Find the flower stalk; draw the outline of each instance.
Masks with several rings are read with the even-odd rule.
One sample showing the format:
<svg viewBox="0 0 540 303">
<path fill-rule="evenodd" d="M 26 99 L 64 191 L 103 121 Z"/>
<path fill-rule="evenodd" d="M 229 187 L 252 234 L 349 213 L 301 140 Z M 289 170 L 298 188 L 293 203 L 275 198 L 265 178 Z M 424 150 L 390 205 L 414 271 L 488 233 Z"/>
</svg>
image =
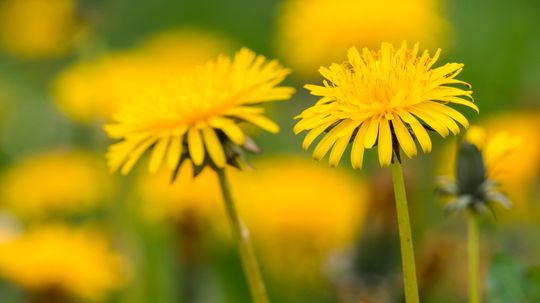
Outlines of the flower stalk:
<svg viewBox="0 0 540 303">
<path fill-rule="evenodd" d="M 249 231 L 240 218 L 236 209 L 227 178 L 224 169 L 216 169 L 218 176 L 223 197 L 227 216 L 233 230 L 233 236 L 237 243 L 244 271 L 247 279 L 253 302 L 256 303 L 268 303 L 269 301 L 264 281 L 262 277 L 250 238 Z"/>
<path fill-rule="evenodd" d="M 404 180 L 401 165 L 397 155 L 394 153 L 394 160 L 391 166 L 395 198 L 399 232 L 401 253 L 405 299 L 407 303 L 419 303 L 419 298 L 416 273 L 414 250 L 413 246 L 411 229 Z"/>
<path fill-rule="evenodd" d="M 469 278 L 469 303 L 480 303 L 479 266 L 480 253 L 479 244 L 479 230 L 478 215 L 473 212 L 469 212 L 468 217 L 468 238 Z"/>
</svg>

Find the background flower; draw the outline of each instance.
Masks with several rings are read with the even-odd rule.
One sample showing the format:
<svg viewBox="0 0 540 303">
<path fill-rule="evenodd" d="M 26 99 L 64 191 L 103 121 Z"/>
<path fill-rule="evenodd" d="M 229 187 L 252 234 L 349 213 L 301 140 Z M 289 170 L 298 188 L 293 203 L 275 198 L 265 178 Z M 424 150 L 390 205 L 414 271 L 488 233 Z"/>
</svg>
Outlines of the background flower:
<svg viewBox="0 0 540 303">
<path fill-rule="evenodd" d="M 106 167 L 99 156 L 83 151 L 65 151 L 57 150 L 31 156 L 22 160 L 3 173 L 0 185 L 1 189 L 0 195 L 2 199 L 0 205 L 4 208 L 9 210 L 26 219 L 35 218 L 45 218 L 49 216 L 77 214 L 93 209 L 110 196 L 113 184 L 112 180 L 108 174 Z"/>
<path fill-rule="evenodd" d="M 69 50 L 73 46 L 75 41 L 82 33 L 83 28 L 77 19 L 77 2 L 73 0 L 56 0 L 52 1 L 44 0 L 8 0 L 0 3 L 0 45 L 6 50 L 18 56 L 26 58 L 37 58 L 56 57 L 62 55 Z"/>
<path fill-rule="evenodd" d="M 66 297 L 92 301 L 101 300 L 124 283 L 126 274 L 122 259 L 116 252 L 112 251 L 103 236 L 91 231 L 79 229 L 73 229 L 60 225 L 53 225 L 49 226 L 42 226 L 5 241 L 0 242 L 0 275 L 15 283 L 36 293 L 60 292 L 60 298 Z"/>
<path fill-rule="evenodd" d="M 110 121 L 119 104 L 123 100 L 140 94 L 141 87 L 155 83 L 160 83 L 170 78 L 175 77 L 192 67 L 214 58 L 221 53 L 228 53 L 231 43 L 225 38 L 217 34 L 193 29 L 177 29 L 158 33 L 138 44 L 134 49 L 107 53 L 92 59 L 86 59 L 78 61 L 62 70 L 55 80 L 52 89 L 55 101 L 60 110 L 72 120 L 83 123 L 90 123 L 99 120 Z"/>
<path fill-rule="evenodd" d="M 278 28 L 277 48 L 287 62 L 299 73 L 305 76 L 314 76 L 317 68 L 340 60 L 344 50 L 353 46 L 360 47 L 377 48 L 383 42 L 399 43 L 403 40 L 418 41 L 430 48 L 444 45 L 450 28 L 441 11 L 441 4 L 439 0 L 417 0 L 404 2 L 397 0 L 372 1 L 366 0 L 339 0 L 335 1 L 325 0 L 306 1 L 302 0 L 285 0 L 281 7 Z"/>
<path fill-rule="evenodd" d="M 303 158 L 282 156 L 256 163 L 256 169 L 238 176 L 235 193 L 238 198 L 240 211 L 245 214 L 246 222 L 252 230 L 254 240 L 269 271 L 273 272 L 277 280 L 301 283 L 300 281 L 311 283 L 322 280 L 325 262 L 330 253 L 346 248 L 354 243 L 362 227 L 370 195 L 366 183 L 343 172 L 324 167 Z"/>
<path fill-rule="evenodd" d="M 511 210 L 501 213 L 502 217 L 516 216 L 523 217 L 535 216 L 537 207 L 534 201 L 534 185 L 537 181 L 540 162 L 540 147 L 537 143 L 537 126 L 540 122 L 540 115 L 535 111 L 527 112 L 510 112 L 494 116 L 479 123 L 480 127 L 475 127 L 467 132 L 465 139 L 479 147 L 484 156 L 488 177 L 497 182 L 502 190 L 513 203 Z M 454 173 L 455 145 L 447 146 L 443 154 L 444 160 L 440 160 L 438 171 L 440 175 L 447 175 L 452 176 Z"/>
</svg>

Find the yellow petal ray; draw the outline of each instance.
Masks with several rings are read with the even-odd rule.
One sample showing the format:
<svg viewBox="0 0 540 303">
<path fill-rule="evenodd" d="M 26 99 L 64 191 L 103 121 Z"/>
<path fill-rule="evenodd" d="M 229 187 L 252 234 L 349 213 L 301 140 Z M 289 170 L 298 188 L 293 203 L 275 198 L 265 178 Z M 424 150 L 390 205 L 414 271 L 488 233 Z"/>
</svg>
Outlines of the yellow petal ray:
<svg viewBox="0 0 540 303">
<path fill-rule="evenodd" d="M 304 150 L 307 150 L 309 147 L 318 136 L 324 132 L 327 128 L 331 126 L 334 122 L 333 121 L 319 126 L 309 131 L 304 140 L 302 146 Z"/>
<path fill-rule="evenodd" d="M 129 156 L 133 149 L 137 147 L 140 143 L 148 138 L 148 134 L 142 134 L 144 135 L 131 136 L 125 140 L 110 146 L 107 153 L 108 164 L 111 172 L 115 172 L 119 169 Z"/>
<path fill-rule="evenodd" d="M 446 101 L 452 103 L 454 103 L 467 106 L 473 109 L 474 109 L 478 114 L 479 110 L 478 106 L 471 101 L 456 97 L 445 97 L 440 99 L 442 101 Z"/>
<path fill-rule="evenodd" d="M 214 130 L 210 127 L 202 128 L 202 133 L 207 150 L 210 157 L 214 163 L 217 167 L 222 168 L 226 165 L 226 159 L 224 151 L 221 143 L 219 139 Z"/>
<path fill-rule="evenodd" d="M 409 111 L 425 122 L 428 125 L 432 128 L 443 137 L 445 137 L 449 135 L 449 131 L 447 127 L 440 123 L 430 115 L 420 111 L 414 108 L 413 108 L 409 110 Z"/>
<path fill-rule="evenodd" d="M 348 119 L 343 121 L 338 125 L 336 127 L 336 135 L 337 137 L 341 137 L 352 134 L 352 133 L 356 127 L 362 123 L 362 121 L 352 120 Z"/>
<path fill-rule="evenodd" d="M 150 158 L 149 165 L 149 172 L 152 173 L 156 173 L 161 165 L 165 156 L 170 139 L 170 135 L 167 135 L 160 139 L 159 139 L 154 147 Z"/>
<path fill-rule="evenodd" d="M 370 119 L 366 133 L 364 141 L 364 147 L 369 149 L 373 147 L 377 139 L 377 135 L 379 130 L 379 119 L 374 116 Z"/>
<path fill-rule="evenodd" d="M 297 134 L 304 130 L 308 129 L 312 129 L 319 126 L 320 125 L 325 124 L 329 121 L 334 121 L 338 120 L 334 117 L 325 113 L 324 113 L 305 118 L 305 117 L 296 124 L 293 129 L 294 133 Z"/>
<path fill-rule="evenodd" d="M 224 116 L 232 116 L 246 114 L 262 114 L 265 112 L 264 108 L 255 107 L 251 106 L 238 106 L 233 108 L 232 108 L 224 112 Z"/>
<path fill-rule="evenodd" d="M 173 134 L 171 141 L 167 154 L 167 166 L 171 169 L 175 169 L 180 161 L 183 148 L 183 140 L 184 136 L 183 135 L 175 136 Z"/>
<path fill-rule="evenodd" d="M 389 121 L 385 119 L 381 119 L 379 125 L 378 147 L 379 161 L 381 166 L 389 166 L 392 160 L 392 155 L 393 151 L 392 146 L 392 135 L 390 130 Z"/>
<path fill-rule="evenodd" d="M 432 110 L 437 111 L 442 114 L 446 115 L 450 117 L 458 122 L 466 128 L 469 126 L 469 125 L 468 121 L 466 117 L 456 110 L 446 105 L 435 102 L 428 101 L 423 103 L 422 106 Z"/>
<path fill-rule="evenodd" d="M 409 124 L 424 153 L 428 153 L 431 152 L 432 146 L 431 140 L 428 133 L 424 127 L 414 116 L 409 113 L 405 111 L 400 111 L 399 114 L 405 123 Z"/>
<path fill-rule="evenodd" d="M 135 164 L 149 147 L 156 142 L 157 138 L 153 137 L 152 137 L 140 143 L 141 144 L 131 152 L 129 157 L 122 167 L 121 172 L 122 175 L 127 175 L 131 170 Z"/>
<path fill-rule="evenodd" d="M 417 151 L 415 143 L 407 128 L 405 126 L 401 120 L 398 115 L 394 115 L 394 119 L 392 120 L 392 124 L 395 134 L 400 146 L 408 157 L 411 158 L 416 157 Z"/>
<path fill-rule="evenodd" d="M 330 154 L 329 159 L 330 166 L 335 167 L 337 167 L 342 157 L 345 150 L 349 143 L 354 129 L 350 129 L 349 132 L 348 132 L 340 137 L 338 136 L 339 138 L 334 145 Z"/>
<path fill-rule="evenodd" d="M 210 119 L 209 124 L 213 127 L 219 129 L 234 143 L 239 145 L 243 144 L 245 140 L 245 136 L 243 132 L 240 127 L 231 120 L 226 118 L 215 118 L 211 120 Z"/>
<path fill-rule="evenodd" d="M 310 91 L 310 94 L 316 96 L 325 96 L 328 92 L 328 88 L 324 86 L 314 85 L 306 84 L 308 85 L 304 85 L 304 88 Z"/>
<path fill-rule="evenodd" d="M 323 137 L 323 138 L 318 144 L 313 152 L 313 158 L 318 161 L 322 159 L 327 153 L 338 138 L 336 135 L 336 129 L 334 128 Z"/>
<path fill-rule="evenodd" d="M 194 164 L 197 165 L 201 165 L 204 160 L 205 152 L 202 140 L 201 135 L 198 129 L 194 128 L 190 128 L 188 131 L 187 139 L 189 153 Z"/>
<path fill-rule="evenodd" d="M 362 168 L 363 164 L 364 147 L 364 143 L 365 137 L 368 127 L 368 123 L 363 123 L 359 128 L 355 138 L 352 145 L 351 156 L 351 164 L 354 169 L 358 169 Z"/>
<path fill-rule="evenodd" d="M 275 133 L 279 132 L 279 127 L 276 123 L 262 115 L 239 115 L 239 118 L 259 127 L 271 133 Z"/>
<path fill-rule="evenodd" d="M 436 62 L 439 58 L 441 53 L 441 48 L 438 48 L 437 50 L 431 59 L 426 66 L 426 68 L 431 68 Z"/>
<path fill-rule="evenodd" d="M 455 135 L 459 133 L 460 129 L 459 130 L 459 125 L 450 117 L 437 111 L 430 110 L 425 108 L 424 105 L 427 103 L 423 103 L 416 106 L 417 109 L 425 114 L 430 116 L 438 122 L 443 125 L 447 128 Z"/>
</svg>

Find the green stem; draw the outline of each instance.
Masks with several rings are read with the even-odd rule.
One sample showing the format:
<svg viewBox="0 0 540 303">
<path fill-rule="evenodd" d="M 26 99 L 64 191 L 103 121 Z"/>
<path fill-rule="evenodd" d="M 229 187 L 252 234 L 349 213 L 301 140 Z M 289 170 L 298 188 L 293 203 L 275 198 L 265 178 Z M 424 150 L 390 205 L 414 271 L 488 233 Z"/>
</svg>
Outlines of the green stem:
<svg viewBox="0 0 540 303">
<path fill-rule="evenodd" d="M 416 274 L 415 259 L 409 219 L 408 207 L 402 169 L 397 157 L 395 157 L 391 167 L 393 179 L 397 216 L 399 230 L 402 264 L 403 272 L 404 290 L 406 303 L 419 303 L 419 298 Z"/>
<path fill-rule="evenodd" d="M 257 262 L 252 244 L 250 240 L 249 231 L 242 222 L 237 212 L 231 193 L 229 184 L 224 169 L 217 169 L 216 171 L 218 175 L 227 215 L 233 230 L 233 235 L 237 243 L 244 271 L 247 278 L 253 302 L 258 303 L 268 303 L 269 301 L 264 282 Z"/>
<path fill-rule="evenodd" d="M 478 216 L 472 212 L 468 214 L 468 243 L 469 265 L 469 303 L 480 303 L 479 266 L 480 253 L 479 244 L 479 231 Z"/>
</svg>

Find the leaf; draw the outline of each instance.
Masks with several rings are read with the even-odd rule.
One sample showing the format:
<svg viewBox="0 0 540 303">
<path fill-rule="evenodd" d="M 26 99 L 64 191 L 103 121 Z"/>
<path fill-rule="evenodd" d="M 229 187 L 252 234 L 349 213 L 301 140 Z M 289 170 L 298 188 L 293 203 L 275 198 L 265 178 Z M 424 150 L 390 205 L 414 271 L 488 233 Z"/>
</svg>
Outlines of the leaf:
<svg viewBox="0 0 540 303">
<path fill-rule="evenodd" d="M 530 303 L 527 299 L 524 284 L 524 273 L 525 269 L 523 264 L 518 260 L 506 255 L 498 255 L 493 258 L 489 270 L 487 285 L 487 294 L 488 298 L 487 302 L 494 303 Z"/>
<path fill-rule="evenodd" d="M 529 267 L 526 273 L 526 277 L 527 283 L 525 284 L 527 297 L 529 300 L 529 302 L 540 302 L 540 266 Z"/>
</svg>

